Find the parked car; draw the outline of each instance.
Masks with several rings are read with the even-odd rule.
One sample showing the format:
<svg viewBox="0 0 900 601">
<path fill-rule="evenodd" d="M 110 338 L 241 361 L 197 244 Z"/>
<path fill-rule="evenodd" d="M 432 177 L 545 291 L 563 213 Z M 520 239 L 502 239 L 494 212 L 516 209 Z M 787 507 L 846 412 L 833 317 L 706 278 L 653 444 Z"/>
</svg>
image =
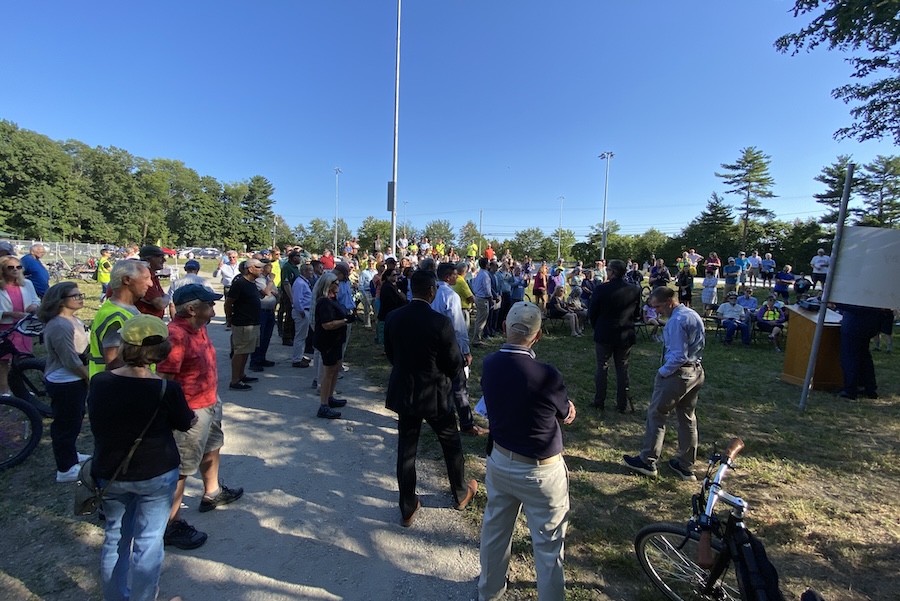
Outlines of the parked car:
<svg viewBox="0 0 900 601">
<path fill-rule="evenodd" d="M 221 251 L 215 248 L 210 247 L 202 249 L 198 252 L 195 252 L 195 256 L 198 256 L 202 258 L 217 258 L 221 257 L 222 253 Z"/>
<path fill-rule="evenodd" d="M 187 258 L 190 253 L 193 253 L 194 256 L 197 256 L 199 252 L 203 250 L 201 247 L 189 247 L 178 250 L 178 258 Z"/>
</svg>

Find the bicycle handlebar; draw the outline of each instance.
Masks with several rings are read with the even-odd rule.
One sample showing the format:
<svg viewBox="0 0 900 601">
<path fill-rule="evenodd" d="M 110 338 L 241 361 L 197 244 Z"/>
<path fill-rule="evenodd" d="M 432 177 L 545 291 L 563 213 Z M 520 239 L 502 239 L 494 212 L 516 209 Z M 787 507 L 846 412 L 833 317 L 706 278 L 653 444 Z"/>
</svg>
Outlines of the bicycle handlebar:
<svg viewBox="0 0 900 601">
<path fill-rule="evenodd" d="M 732 463 L 738 454 L 745 446 L 743 440 L 738 437 L 731 439 L 723 454 L 719 455 L 714 454 L 709 461 L 712 466 L 718 457 L 720 465 L 713 479 L 709 484 L 710 493 L 703 516 L 707 520 L 700 520 L 707 522 L 712 516 L 714 508 L 721 494 L 726 496 L 726 502 L 731 504 L 735 501 L 743 501 L 734 498 L 721 490 L 721 482 Z M 711 530 L 705 527 L 701 532 L 698 544 L 697 564 L 704 569 L 712 569 L 715 560 L 712 548 Z M 707 486 L 707 481 L 704 481 L 703 487 Z"/>
</svg>

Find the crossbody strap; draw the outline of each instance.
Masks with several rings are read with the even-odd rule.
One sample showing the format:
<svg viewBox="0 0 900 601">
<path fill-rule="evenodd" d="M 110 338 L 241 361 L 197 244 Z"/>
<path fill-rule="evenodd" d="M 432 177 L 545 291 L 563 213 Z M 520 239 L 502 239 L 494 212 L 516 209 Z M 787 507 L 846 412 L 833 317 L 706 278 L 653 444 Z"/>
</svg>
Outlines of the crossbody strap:
<svg viewBox="0 0 900 601">
<path fill-rule="evenodd" d="M 123 461 L 118 467 L 112 477 L 101 491 L 99 496 L 102 498 L 108 488 L 116 479 L 119 475 L 127 473 L 128 466 L 136 450 L 141 443 L 145 435 L 149 428 L 155 420 L 159 412 L 167 387 L 167 380 L 164 378 L 160 379 L 162 383 L 159 398 L 159 402 L 151 418 L 147 423 L 140 434 L 131 447 L 127 455 Z"/>
</svg>

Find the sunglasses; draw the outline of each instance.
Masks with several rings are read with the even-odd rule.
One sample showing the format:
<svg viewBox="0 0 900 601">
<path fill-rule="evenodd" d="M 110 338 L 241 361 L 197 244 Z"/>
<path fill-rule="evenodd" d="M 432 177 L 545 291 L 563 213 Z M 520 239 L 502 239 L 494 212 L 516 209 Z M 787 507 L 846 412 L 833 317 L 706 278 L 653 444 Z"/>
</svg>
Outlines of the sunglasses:
<svg viewBox="0 0 900 601">
<path fill-rule="evenodd" d="M 7 264 L 6 269 L 13 270 L 22 270 L 24 266 L 20 265 L 8 265 Z"/>
<path fill-rule="evenodd" d="M 67 295 L 67 298 L 70 298 L 78 300 L 83 300 L 87 297 L 84 293 L 77 293 L 79 294 Z"/>
</svg>

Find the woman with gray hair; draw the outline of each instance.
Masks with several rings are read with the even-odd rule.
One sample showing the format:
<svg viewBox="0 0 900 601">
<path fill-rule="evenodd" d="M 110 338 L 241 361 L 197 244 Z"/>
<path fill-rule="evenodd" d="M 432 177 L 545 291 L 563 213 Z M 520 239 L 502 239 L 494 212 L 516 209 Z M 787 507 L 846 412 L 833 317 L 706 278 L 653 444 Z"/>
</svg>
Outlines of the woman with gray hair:
<svg viewBox="0 0 900 601">
<path fill-rule="evenodd" d="M 88 348 L 89 338 L 83 322 L 74 315 L 83 308 L 85 296 L 75 282 L 65 281 L 52 286 L 44 295 L 43 302 L 37 313 L 38 318 L 46 324 L 43 333 L 47 355 L 44 376 L 53 414 L 53 421 L 50 428 L 53 452 L 57 468 L 56 482 L 73 482 L 77 479 L 81 463 L 91 457 L 77 452 L 76 443 L 82 426 L 90 377 L 84 354 Z"/>
</svg>

